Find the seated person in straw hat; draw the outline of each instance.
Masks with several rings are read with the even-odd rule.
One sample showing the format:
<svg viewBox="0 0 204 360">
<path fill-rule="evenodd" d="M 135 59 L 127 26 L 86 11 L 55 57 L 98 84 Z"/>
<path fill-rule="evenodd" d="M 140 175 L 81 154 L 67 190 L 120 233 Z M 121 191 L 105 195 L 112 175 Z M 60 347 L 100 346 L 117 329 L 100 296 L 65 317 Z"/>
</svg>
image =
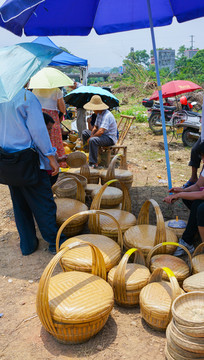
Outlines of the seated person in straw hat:
<svg viewBox="0 0 204 360">
<path fill-rule="evenodd" d="M 92 130 L 84 130 L 82 133 L 83 142 L 84 146 L 89 144 L 89 165 L 95 168 L 99 167 L 97 163 L 98 149 L 99 146 L 109 146 L 114 145 L 117 141 L 117 126 L 116 121 L 112 113 L 108 110 L 108 106 L 104 103 L 99 95 L 94 95 L 88 103 L 83 106 L 87 110 L 91 110 L 97 115 L 96 119 L 95 124 Z"/>
</svg>

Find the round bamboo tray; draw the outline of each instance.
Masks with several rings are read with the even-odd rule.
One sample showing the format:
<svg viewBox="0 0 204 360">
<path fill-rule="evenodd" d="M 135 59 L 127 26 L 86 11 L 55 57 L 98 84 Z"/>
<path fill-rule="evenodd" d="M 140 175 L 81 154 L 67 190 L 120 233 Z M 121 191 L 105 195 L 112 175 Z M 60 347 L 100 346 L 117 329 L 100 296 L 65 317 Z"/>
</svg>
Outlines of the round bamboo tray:
<svg viewBox="0 0 204 360">
<path fill-rule="evenodd" d="M 69 154 L 66 160 L 67 163 L 70 168 L 78 168 L 85 164 L 87 160 L 86 155 L 80 151 L 76 151 Z"/>
<path fill-rule="evenodd" d="M 172 230 L 174 232 L 178 239 L 181 238 L 185 230 L 187 224 L 186 222 L 182 220 L 182 221 L 185 225 L 185 227 L 183 228 L 169 226 L 169 222 L 171 225 L 171 222 L 176 222 L 178 221 L 179 224 L 179 220 L 177 220 L 177 218 L 176 219 L 172 219 L 165 222 L 165 227 L 168 229 Z"/>
<path fill-rule="evenodd" d="M 84 189 L 86 189 L 87 183 L 87 179 L 83 176 L 79 174 L 73 173 L 72 174 L 69 170 L 71 169 L 69 169 L 68 172 L 59 174 L 60 179 L 63 178 L 74 178 L 78 179 L 81 183 Z"/>
<path fill-rule="evenodd" d="M 196 273 L 204 271 L 204 243 L 202 242 L 195 250 L 192 256 L 193 269 L 193 273 Z"/>
<path fill-rule="evenodd" d="M 136 224 L 136 218 L 131 212 L 131 201 L 130 197 L 129 192 L 125 186 L 121 182 L 121 186 L 123 190 L 122 210 L 120 209 L 106 209 L 106 213 L 110 214 L 117 220 L 120 225 L 121 230 L 123 234 L 129 227 L 130 227 Z M 108 218 L 103 215 L 99 217 L 99 216 L 94 215 L 89 217 L 89 228 L 92 233 L 99 233 L 105 236 L 110 237 L 116 241 L 118 232 L 117 228 L 115 224 L 112 220 Z M 119 180 L 111 180 L 102 186 L 100 190 L 94 198 L 91 205 L 91 210 L 99 210 L 101 205 L 101 199 L 104 192 L 108 186 Z"/>
<path fill-rule="evenodd" d="M 107 187 L 103 193 L 101 199 L 101 207 L 105 209 L 113 207 L 117 207 L 123 200 L 123 192 L 119 189 L 115 187 L 111 186 L 109 187 Z M 97 195 L 100 189 L 96 189 L 91 193 L 92 199 Z"/>
<path fill-rule="evenodd" d="M 150 274 L 149 270 L 145 265 L 144 257 L 141 251 L 137 249 L 129 249 L 126 253 L 121 260 L 118 266 L 111 269 L 108 275 L 108 281 L 113 288 L 115 301 L 120 305 L 125 307 L 134 306 L 139 303 L 139 295 L 142 288 L 147 284 Z M 135 251 L 134 263 L 127 264 L 129 258 Z"/>
<path fill-rule="evenodd" d="M 183 288 L 186 292 L 197 291 L 204 291 L 204 271 L 197 273 L 187 278 L 183 283 Z"/>
<path fill-rule="evenodd" d="M 177 237 L 172 231 L 165 228 L 164 220 L 160 208 L 158 204 L 155 200 L 151 199 L 146 201 L 145 201 L 139 213 L 138 220 L 138 225 L 131 227 L 125 232 L 124 237 L 124 244 L 127 249 L 134 247 L 141 249 L 145 257 L 146 257 L 151 249 L 158 244 L 166 241 L 171 242 L 177 243 L 178 241 Z M 156 214 L 157 225 L 149 225 L 149 210 L 150 204 L 152 204 Z M 175 246 L 169 245 L 163 248 L 163 253 L 173 253 L 175 250 Z M 160 251 L 156 250 L 161 253 L 161 249 Z"/>
<path fill-rule="evenodd" d="M 85 191 L 87 196 L 91 196 L 93 191 L 96 190 L 97 190 L 97 191 L 101 189 L 102 186 L 99 184 L 87 184 Z"/>
<path fill-rule="evenodd" d="M 152 327 L 158 330 L 165 330 L 167 326 L 171 319 L 171 309 L 172 301 L 179 295 L 183 292 L 178 283 L 173 273 L 170 269 L 163 267 L 165 268 L 156 269 L 152 274 L 149 280 L 149 284 L 147 285 L 141 290 L 139 299 L 141 314 L 144 320 Z M 166 271 L 169 277 L 169 282 L 162 281 L 162 275 L 163 271 Z"/>
<path fill-rule="evenodd" d="M 172 314 L 174 318 L 174 320 L 179 324 L 188 327 L 204 327 L 204 292 L 200 291 L 192 291 L 194 292 L 189 292 L 180 296 L 173 302 L 172 307 Z"/>
<path fill-rule="evenodd" d="M 204 357 L 204 339 L 200 337 L 193 337 L 185 334 L 180 331 L 175 324 L 175 322 L 173 319 L 169 327 L 170 338 L 175 342 L 177 346 L 185 350 L 186 351 L 194 353 L 199 354 L 202 356 L 200 357 Z"/>
<path fill-rule="evenodd" d="M 93 214 L 97 215 L 102 214 L 107 217 L 110 217 L 115 223 L 118 230 L 118 236 L 117 243 L 111 239 L 102 235 L 94 234 L 89 234 L 79 235 L 73 238 L 70 238 L 61 245 L 60 250 L 68 245 L 79 240 L 87 241 L 87 240 L 99 249 L 103 257 L 105 265 L 106 271 L 107 272 L 114 266 L 118 263 L 121 257 L 121 252 L 123 248 L 123 242 L 122 233 L 119 225 L 115 219 L 111 216 L 103 211 L 99 210 L 92 210 L 80 213 L 73 216 L 64 222 L 59 231 L 57 235 L 56 244 L 57 253 L 59 250 L 59 242 L 61 233 L 65 227 L 66 227 L 71 223 L 78 218 Z M 62 256 L 61 263 L 62 266 L 65 271 L 74 270 L 89 272 L 91 272 L 92 264 L 91 248 L 86 244 L 79 249 L 73 249 L 66 254 Z"/>
<path fill-rule="evenodd" d="M 103 258 L 99 250 L 94 245 L 89 244 L 92 250 L 93 263 L 92 268 L 92 274 L 75 271 L 59 273 L 51 278 L 52 274 L 58 262 L 64 254 L 72 248 L 82 244 L 78 242 L 63 249 L 56 255 L 52 259 L 45 269 L 41 277 L 39 284 L 36 303 L 37 309 L 37 313 L 44 328 L 58 340 L 64 343 L 78 343 L 85 342 L 100 331 L 105 324 L 107 320 L 114 303 L 113 292 L 112 288 L 105 280 L 106 273 Z"/>
<path fill-rule="evenodd" d="M 166 243 L 161 243 L 152 248 L 148 254 L 146 261 L 147 266 L 149 267 L 152 273 L 156 268 L 161 268 L 165 266 L 171 269 L 176 277 L 178 282 L 181 283 L 191 274 L 192 270 L 192 264 L 191 255 L 187 248 L 181 244 L 165 242 Z M 185 251 L 188 256 L 188 265 L 184 260 L 172 255 L 166 254 L 160 254 L 153 256 L 153 255 L 157 250 L 158 249 L 164 246 L 169 246 L 167 245 L 171 245 L 180 247 L 185 250 Z M 169 280 L 167 275 L 164 271 L 163 273 L 163 277 L 161 277 L 165 280 Z"/>
<path fill-rule="evenodd" d="M 201 357 L 201 355 L 196 353 L 195 353 L 185 350 L 181 347 L 176 344 L 172 338 L 171 333 L 171 321 L 166 330 L 167 345 L 166 343 L 165 353 L 167 357 L 167 359 L 184 360 L 194 360 L 192 359 L 204 360 L 204 357 Z M 174 321 L 175 326 L 177 327 L 176 323 Z M 167 354 L 166 352 L 167 350 Z"/>
<path fill-rule="evenodd" d="M 56 183 L 52 186 L 52 190 L 55 195 L 59 198 L 76 198 L 77 190 L 77 186 L 76 182 L 72 179 L 68 177 L 64 178 L 58 179 Z"/>
</svg>

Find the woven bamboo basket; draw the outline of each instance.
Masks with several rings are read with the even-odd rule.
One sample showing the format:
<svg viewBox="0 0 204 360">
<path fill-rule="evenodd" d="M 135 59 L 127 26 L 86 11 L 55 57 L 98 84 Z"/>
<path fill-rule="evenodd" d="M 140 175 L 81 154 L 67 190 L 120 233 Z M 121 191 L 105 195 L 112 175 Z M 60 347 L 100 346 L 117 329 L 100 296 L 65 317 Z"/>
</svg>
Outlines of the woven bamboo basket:
<svg viewBox="0 0 204 360">
<path fill-rule="evenodd" d="M 171 319 L 171 309 L 172 301 L 183 292 L 178 283 L 172 271 L 168 268 L 157 268 L 152 274 L 149 280 L 149 284 L 147 285 L 141 290 L 139 299 L 141 314 L 144 320 L 152 327 L 158 330 L 165 330 L 167 326 Z M 162 274 L 164 270 L 168 275 L 170 282 L 162 281 Z"/>
<path fill-rule="evenodd" d="M 118 207 L 123 200 L 123 192 L 119 189 L 115 187 L 111 186 L 108 186 L 104 191 L 101 198 L 101 208 L 105 209 Z M 97 195 L 100 190 L 101 189 L 97 189 L 93 190 L 91 195 L 92 197 L 92 199 Z"/>
<path fill-rule="evenodd" d="M 87 196 L 91 196 L 93 191 L 96 191 L 94 190 L 98 191 L 100 190 L 102 186 L 99 184 L 87 184 L 85 191 Z"/>
<path fill-rule="evenodd" d="M 189 292 L 181 296 L 174 301 L 172 305 L 172 314 L 175 321 L 179 324 L 188 327 L 204 327 L 204 292 L 200 291 L 192 291 L 194 292 Z M 204 346 L 204 341 L 203 344 Z"/>
<path fill-rule="evenodd" d="M 87 160 L 86 155 L 80 151 L 76 151 L 69 154 L 66 160 L 67 163 L 70 168 L 78 168 L 85 164 Z"/>
<path fill-rule="evenodd" d="M 75 142 L 72 142 L 68 140 L 64 141 L 71 150 L 73 150 L 76 144 Z"/>
<path fill-rule="evenodd" d="M 170 337 L 177 346 L 178 347 L 183 349 L 188 352 L 190 352 L 193 354 L 198 354 L 201 356 L 199 357 L 204 357 L 204 338 L 202 337 L 195 337 L 187 335 L 182 332 L 178 329 L 174 320 L 175 319 L 173 319 L 168 329 Z"/>
<path fill-rule="evenodd" d="M 183 283 L 183 288 L 186 292 L 197 291 L 204 291 L 204 271 L 197 273 L 187 278 Z"/>
<path fill-rule="evenodd" d="M 87 179 L 83 176 L 79 174 L 73 173 L 72 174 L 69 170 L 71 169 L 69 169 L 68 172 L 64 173 L 60 173 L 58 178 L 74 178 L 78 179 L 81 183 L 84 189 L 86 189 L 87 183 Z"/>
<path fill-rule="evenodd" d="M 104 280 L 106 276 L 106 272 L 103 258 L 99 250 L 94 245 L 89 244 L 92 250 L 92 274 L 75 271 L 59 273 L 51 278 L 52 274 L 61 257 L 72 248 L 81 244 L 79 241 L 63 249 L 56 255 L 52 259 L 45 269 L 41 277 L 39 284 L 36 303 L 37 309 L 37 313 L 44 328 L 58 340 L 64 343 L 78 343 L 85 342 L 100 331 L 105 324 L 108 318 L 114 303 L 113 291 L 110 285 Z"/>
<path fill-rule="evenodd" d="M 194 360 L 192 359 L 204 360 L 204 357 L 200 354 L 185 350 L 181 347 L 176 344 L 173 339 L 174 337 L 171 332 L 171 325 L 172 327 L 171 321 L 166 330 L 166 334 L 167 342 L 165 350 L 165 354 L 167 359 L 184 360 Z M 174 321 L 175 326 L 177 327 L 176 323 Z"/>
<path fill-rule="evenodd" d="M 55 202 L 57 206 L 57 212 L 56 217 L 57 225 L 60 226 L 70 217 L 77 213 L 88 210 L 88 207 L 84 204 L 85 200 L 85 192 L 83 187 L 81 183 L 78 179 L 73 177 L 73 178 L 77 184 L 77 192 L 76 199 L 63 198 L 59 198 L 55 199 Z M 82 231 L 85 224 L 88 218 L 87 215 L 85 215 L 73 220 L 69 225 L 65 227 L 63 233 L 68 237 L 73 236 L 78 234 Z"/>
<path fill-rule="evenodd" d="M 77 190 L 77 185 L 74 179 L 68 177 L 64 178 L 66 177 L 59 179 L 58 179 L 56 183 L 52 186 L 52 190 L 55 195 L 59 198 L 76 198 Z"/>
<path fill-rule="evenodd" d="M 74 168 L 69 169 L 69 172 L 76 173 L 74 174 L 79 174 L 85 177 L 86 177 L 87 181 L 88 184 L 92 183 L 97 184 L 99 183 L 100 173 L 100 171 L 96 169 L 89 168 L 88 164 L 86 163 L 85 165 L 81 166 L 81 168 L 74 169 Z"/>
<path fill-rule="evenodd" d="M 121 158 L 121 154 L 116 154 L 118 155 L 115 155 L 108 167 L 107 172 L 106 170 L 102 170 L 100 174 L 101 179 L 101 183 L 102 185 L 106 183 L 106 182 L 110 180 L 115 179 L 119 180 L 119 182 L 114 184 L 114 186 L 121 188 L 121 182 L 129 189 L 131 188 L 133 180 L 133 175 L 130 171 L 122 169 L 115 169 L 115 166 L 117 161 L 120 156 Z"/>
<path fill-rule="evenodd" d="M 184 246 L 180 244 L 176 243 L 164 242 L 166 243 L 161 243 L 152 248 L 148 254 L 147 258 L 146 259 L 146 263 L 151 272 L 158 268 L 166 267 L 170 268 L 173 272 L 179 283 L 182 283 L 187 277 L 191 275 L 192 269 L 192 264 L 191 255 L 187 248 Z M 169 246 L 167 245 L 171 245 L 180 247 L 185 250 L 186 253 L 188 257 L 188 263 L 187 263 L 182 259 L 172 255 L 166 254 L 160 254 L 153 256 L 153 255 L 157 250 L 158 249 L 164 246 Z M 163 273 L 163 277 L 161 277 L 165 280 L 168 280 L 168 276 L 164 271 Z"/>
<path fill-rule="evenodd" d="M 69 133 L 69 140 L 72 142 L 76 142 L 76 141 L 78 138 L 78 133 L 76 132 L 74 133 Z"/>
<path fill-rule="evenodd" d="M 196 273 L 204 271 L 204 243 L 201 243 L 195 250 L 192 256 L 193 269 L 193 273 Z"/>
<path fill-rule="evenodd" d="M 121 182 L 121 186 L 123 190 L 123 194 L 122 209 L 106 209 L 106 213 L 110 214 L 117 220 L 120 225 L 121 230 L 123 234 L 129 227 L 130 227 L 136 224 L 136 218 L 131 212 L 131 201 L 128 189 Z M 99 216 L 93 215 L 89 219 L 89 228 L 92 233 L 99 233 L 105 236 L 112 238 L 113 240 L 117 240 L 118 232 L 117 228 L 115 224 L 111 218 L 108 218 L 102 215 Z M 101 199 L 104 192 L 107 187 L 117 181 L 119 180 L 111 180 L 104 184 L 100 190 L 94 198 L 91 205 L 91 210 L 99 210 L 101 205 Z"/>
<path fill-rule="evenodd" d="M 178 218 L 174 219 L 172 219 L 165 222 L 165 227 L 168 229 L 172 230 L 174 232 L 178 239 L 181 238 L 185 230 L 186 225 L 184 228 L 174 227 L 169 226 L 169 223 L 173 222 L 176 221 L 174 222 L 179 222 Z M 186 224 L 187 226 L 187 223 L 186 222 L 182 220 L 182 222 Z"/>
<path fill-rule="evenodd" d="M 124 234 L 124 244 L 127 249 L 134 247 L 141 249 L 145 257 L 146 257 L 151 249 L 158 244 L 164 242 L 168 241 L 169 242 L 173 242 L 177 243 L 178 241 L 177 237 L 172 231 L 165 228 L 164 220 L 160 208 L 158 204 L 155 200 L 152 199 L 145 201 L 139 213 L 138 220 L 138 225 L 130 227 Z M 149 225 L 149 210 L 150 204 L 152 204 L 156 214 L 157 225 Z M 171 253 L 175 251 L 175 246 L 169 245 L 162 249 L 163 253 Z M 157 252 L 161 252 L 161 250 L 157 250 Z"/>
<path fill-rule="evenodd" d="M 139 303 L 139 295 L 141 290 L 148 282 L 149 276 L 150 278 L 150 273 L 148 269 L 145 265 L 145 260 L 143 255 L 141 251 L 133 248 L 127 251 L 121 260 L 118 266 L 111 269 L 108 275 L 108 281 L 113 288 L 115 301 L 120 305 L 125 307 L 134 306 Z M 127 264 L 129 258 L 135 251 L 134 263 Z"/>
<path fill-rule="evenodd" d="M 96 234 L 87 234 L 79 235 L 76 237 L 70 238 L 61 245 L 60 250 L 69 245 L 77 241 L 81 240 L 85 242 L 87 241 L 97 247 L 100 251 L 103 257 L 105 265 L 106 271 L 107 272 L 120 261 L 122 249 L 123 249 L 123 242 L 122 233 L 120 229 L 120 225 L 118 223 L 111 215 L 107 214 L 103 211 L 97 210 L 90 210 L 85 212 L 76 214 L 64 222 L 59 231 L 57 235 L 56 244 L 56 248 L 59 252 L 59 242 L 61 233 L 65 227 L 75 219 L 81 217 L 87 216 L 93 214 L 103 214 L 103 215 L 111 218 L 115 223 L 118 230 L 118 236 L 117 243 L 111 239 L 105 236 Z M 82 246 L 81 245 L 80 249 L 76 248 L 72 249 L 67 253 L 62 256 L 61 263 L 62 266 L 65 271 L 75 270 L 80 271 L 91 272 L 92 266 L 92 258 L 90 246 L 86 244 Z"/>
</svg>

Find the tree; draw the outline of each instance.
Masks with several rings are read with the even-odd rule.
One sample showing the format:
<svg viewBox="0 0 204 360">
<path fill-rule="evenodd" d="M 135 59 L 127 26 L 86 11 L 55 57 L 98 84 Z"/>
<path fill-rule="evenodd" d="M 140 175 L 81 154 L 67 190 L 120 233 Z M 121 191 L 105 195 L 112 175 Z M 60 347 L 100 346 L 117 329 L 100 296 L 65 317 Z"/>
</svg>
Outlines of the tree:
<svg viewBox="0 0 204 360">
<path fill-rule="evenodd" d="M 146 50 L 142 50 L 140 51 L 138 50 L 134 52 L 131 52 L 127 55 L 125 60 L 122 62 L 126 65 L 129 64 L 130 61 L 132 64 L 141 65 L 148 67 L 149 65 L 149 58 L 150 58 Z"/>
<path fill-rule="evenodd" d="M 62 47 L 58 47 L 65 52 L 66 52 L 70 54 L 71 54 L 71 52 L 65 48 L 61 46 Z"/>
<path fill-rule="evenodd" d="M 186 45 L 183 45 L 179 47 L 177 54 L 177 59 L 179 59 L 185 56 L 185 50 L 186 50 L 188 49 L 184 46 Z"/>
</svg>

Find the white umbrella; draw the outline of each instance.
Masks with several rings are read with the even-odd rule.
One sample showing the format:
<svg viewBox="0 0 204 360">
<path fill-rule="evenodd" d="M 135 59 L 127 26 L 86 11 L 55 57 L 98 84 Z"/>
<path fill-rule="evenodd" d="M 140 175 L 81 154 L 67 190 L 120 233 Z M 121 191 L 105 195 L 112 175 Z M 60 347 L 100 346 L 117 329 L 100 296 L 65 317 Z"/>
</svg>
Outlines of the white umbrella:
<svg viewBox="0 0 204 360">
<path fill-rule="evenodd" d="M 29 86 L 30 89 L 49 89 L 66 86 L 71 86 L 74 84 L 72 80 L 65 74 L 59 70 L 54 68 L 48 67 L 41 70 L 31 78 Z"/>
</svg>

